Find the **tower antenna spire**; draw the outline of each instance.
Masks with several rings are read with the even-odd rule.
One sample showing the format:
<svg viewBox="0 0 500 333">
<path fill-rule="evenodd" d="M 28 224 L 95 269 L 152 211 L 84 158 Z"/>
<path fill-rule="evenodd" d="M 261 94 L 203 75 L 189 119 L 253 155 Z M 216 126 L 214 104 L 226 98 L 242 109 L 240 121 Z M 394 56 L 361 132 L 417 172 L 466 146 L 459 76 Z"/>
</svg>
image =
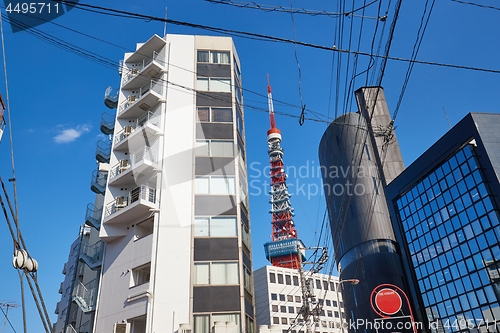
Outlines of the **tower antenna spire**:
<svg viewBox="0 0 500 333">
<path fill-rule="evenodd" d="M 297 269 L 300 267 L 299 255 L 303 256 L 301 249 L 304 249 L 304 245 L 298 238 L 293 219 L 294 214 L 286 181 L 287 178 L 282 157 L 284 153 L 281 144 L 282 139 L 280 130 L 276 126 L 272 95 L 272 91 L 270 83 L 269 75 L 267 75 L 268 104 L 270 121 L 270 128 L 267 132 L 268 148 L 268 154 L 270 161 L 270 172 L 271 184 L 270 197 L 272 221 L 272 228 L 271 241 L 264 245 L 267 258 L 273 266 Z"/>
</svg>

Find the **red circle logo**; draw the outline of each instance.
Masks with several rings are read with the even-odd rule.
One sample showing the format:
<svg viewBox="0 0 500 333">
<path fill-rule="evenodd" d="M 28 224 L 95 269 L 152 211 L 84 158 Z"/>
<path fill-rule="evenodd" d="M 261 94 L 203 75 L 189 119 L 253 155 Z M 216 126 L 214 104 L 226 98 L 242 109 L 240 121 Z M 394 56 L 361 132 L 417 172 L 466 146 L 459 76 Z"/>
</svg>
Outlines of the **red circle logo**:
<svg viewBox="0 0 500 333">
<path fill-rule="evenodd" d="M 402 300 L 399 294 L 395 290 L 387 288 L 384 288 L 377 292 L 375 299 L 375 303 L 379 310 L 388 315 L 392 315 L 396 313 L 401 309 L 402 305 Z"/>
</svg>

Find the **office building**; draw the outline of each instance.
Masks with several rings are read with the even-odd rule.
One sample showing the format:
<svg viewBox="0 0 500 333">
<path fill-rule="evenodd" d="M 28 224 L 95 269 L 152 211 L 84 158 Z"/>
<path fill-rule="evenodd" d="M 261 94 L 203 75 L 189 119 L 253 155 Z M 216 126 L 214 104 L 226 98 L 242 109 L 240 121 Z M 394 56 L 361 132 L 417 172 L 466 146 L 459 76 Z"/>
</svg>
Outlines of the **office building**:
<svg viewBox="0 0 500 333">
<path fill-rule="evenodd" d="M 264 266 L 254 272 L 255 292 L 256 320 L 259 327 L 263 325 L 279 328 L 279 332 L 302 333 L 309 331 L 307 324 L 299 314 L 303 305 L 303 298 L 299 270 L 295 269 L 273 266 Z M 312 332 L 340 332 L 341 322 L 341 315 L 343 315 L 341 294 L 337 292 L 338 288 L 338 277 L 324 274 L 307 272 L 305 276 L 314 296 L 312 300 L 317 310 L 316 320 L 310 328 Z"/>
<path fill-rule="evenodd" d="M 433 332 L 498 332 L 500 320 L 500 224 L 499 220 L 500 168 L 500 115 L 488 113 L 470 113 L 418 158 L 387 187 L 387 196 L 397 235 L 403 254 L 406 272 L 412 283 L 411 292 L 416 304 L 427 317 L 426 327 L 430 327 Z"/>
<path fill-rule="evenodd" d="M 108 170 L 99 170 L 106 179 L 103 210 L 99 236 L 106 243 L 95 313 L 94 332 L 155 332 L 172 331 L 200 333 L 210 332 L 215 323 L 223 322 L 228 332 L 254 332 L 254 308 L 247 178 L 240 64 L 232 39 L 223 37 L 168 35 L 163 38 L 156 35 L 144 43 L 138 44 L 135 52 L 125 54 L 121 69 L 121 84 L 116 97 L 108 90 L 106 97 L 108 105 L 116 107 L 111 146 L 99 145 L 103 162 L 109 165 Z"/>
<path fill-rule="evenodd" d="M 400 320 L 405 323 L 417 319 L 406 294 L 407 287 L 397 242 L 394 233 L 385 197 L 385 186 L 403 170 L 404 166 L 382 87 L 366 87 L 357 90 L 355 94 L 359 111 L 355 113 L 347 113 L 334 120 L 327 128 L 321 140 L 319 148 L 319 157 L 322 168 L 324 188 L 334 247 L 334 253 L 340 281 L 359 281 L 359 284 L 343 283 L 342 288 L 347 323 L 361 323 L 355 327 L 347 326 L 348 332 L 359 331 L 375 332 L 374 324 L 381 320 Z M 397 300 L 394 306 L 386 307 L 384 299 L 393 299 Z"/>
</svg>

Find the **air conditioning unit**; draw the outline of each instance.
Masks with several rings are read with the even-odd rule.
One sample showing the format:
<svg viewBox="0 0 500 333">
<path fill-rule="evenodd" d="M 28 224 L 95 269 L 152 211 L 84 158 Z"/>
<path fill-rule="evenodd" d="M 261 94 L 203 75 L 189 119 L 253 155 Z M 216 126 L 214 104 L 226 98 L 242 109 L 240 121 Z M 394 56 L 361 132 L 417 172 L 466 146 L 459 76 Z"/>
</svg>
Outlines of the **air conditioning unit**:
<svg viewBox="0 0 500 333">
<path fill-rule="evenodd" d="M 117 196 L 115 200 L 115 206 L 116 210 L 119 210 L 125 207 L 126 207 L 126 201 L 125 197 L 121 196 Z"/>
<path fill-rule="evenodd" d="M 126 126 L 125 126 L 123 131 L 123 135 L 124 137 L 128 137 L 133 131 L 133 127 L 130 125 Z"/>
<path fill-rule="evenodd" d="M 139 71 L 138 68 L 132 68 L 131 71 L 132 76 L 133 75 L 137 75 Z"/>
<path fill-rule="evenodd" d="M 120 160 L 119 165 L 119 173 L 121 173 L 128 169 L 129 167 L 130 169 L 130 166 L 129 161 L 125 159 L 126 160 Z"/>
<path fill-rule="evenodd" d="M 135 95 L 130 95 L 128 98 L 128 102 L 131 103 L 135 102 L 137 98 L 137 96 Z"/>
<path fill-rule="evenodd" d="M 114 324 L 113 333 L 129 333 L 130 331 L 130 323 L 116 323 Z"/>
</svg>

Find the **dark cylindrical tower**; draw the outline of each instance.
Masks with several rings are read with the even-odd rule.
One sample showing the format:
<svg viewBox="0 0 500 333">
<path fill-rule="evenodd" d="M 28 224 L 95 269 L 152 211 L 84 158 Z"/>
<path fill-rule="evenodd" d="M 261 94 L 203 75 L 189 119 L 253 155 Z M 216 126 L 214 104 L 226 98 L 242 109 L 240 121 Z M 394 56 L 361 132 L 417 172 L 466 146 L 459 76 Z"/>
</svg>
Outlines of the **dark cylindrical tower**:
<svg viewBox="0 0 500 333">
<path fill-rule="evenodd" d="M 404 291 L 406 284 L 400 257 L 387 206 L 384 191 L 385 180 L 383 162 L 386 158 L 391 161 L 402 160 L 399 150 L 381 149 L 373 138 L 378 134 L 373 132 L 374 124 L 368 125 L 366 114 L 362 111 L 358 113 L 349 113 L 339 117 L 329 125 L 320 142 L 319 155 L 323 175 L 323 183 L 329 216 L 334 246 L 334 254 L 340 276 L 340 281 L 358 279 L 359 283 L 355 286 L 348 283 L 341 283 L 340 287 L 343 295 L 346 318 L 344 323 L 349 332 L 375 332 L 386 331 L 377 327 L 382 322 L 402 321 L 410 325 L 410 330 L 398 330 L 412 333 L 414 328 L 411 324 L 412 309 Z M 392 124 L 387 123 L 387 132 L 393 135 Z M 377 125 L 377 129 L 383 128 Z"/>
</svg>

